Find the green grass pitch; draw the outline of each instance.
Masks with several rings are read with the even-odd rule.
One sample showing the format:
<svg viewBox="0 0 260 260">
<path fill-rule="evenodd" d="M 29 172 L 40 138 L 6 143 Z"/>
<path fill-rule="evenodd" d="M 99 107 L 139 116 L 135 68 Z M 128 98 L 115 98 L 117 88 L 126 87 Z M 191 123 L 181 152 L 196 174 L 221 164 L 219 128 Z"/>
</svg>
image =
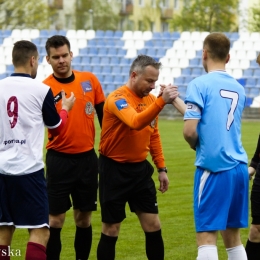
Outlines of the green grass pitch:
<svg viewBox="0 0 260 260">
<path fill-rule="evenodd" d="M 182 133 L 183 124 L 183 120 L 168 120 L 160 118 L 159 122 L 159 126 L 170 183 L 169 190 L 164 194 L 158 193 L 159 214 L 162 226 L 162 231 L 165 247 L 165 260 L 192 260 L 196 259 L 197 249 L 195 238 L 192 203 L 193 180 L 195 152 L 189 148 L 188 144 L 184 141 Z M 121 260 L 142 260 L 146 259 L 144 243 L 144 235 L 136 216 L 130 212 L 127 205 L 126 211 L 127 217 L 122 223 L 119 237 L 116 248 L 116 259 Z M 74 260 L 74 234 L 75 228 L 73 220 L 72 211 L 67 212 L 65 224 L 62 233 L 62 249 L 61 260 Z M 242 126 L 242 139 L 244 147 L 248 154 L 249 160 L 252 158 L 257 142 L 260 129 L 260 121 L 243 121 Z M 100 208 L 98 205 L 98 211 L 93 213 L 92 221 L 93 231 L 93 242 L 90 256 L 90 260 L 96 259 L 96 251 L 101 231 Z M 28 236 L 27 230 L 17 229 L 14 235 L 13 242 L 11 248 L 21 250 L 22 257 L 13 257 L 10 259 L 24 259 L 25 251 L 25 246 L 27 242 Z M 218 245 L 219 255 L 219 259 L 227 259 L 225 250 L 220 235 Z M 248 229 L 243 229 L 241 233 L 242 240 L 245 245 L 247 239 Z M 98 146 L 100 133 L 97 123 L 96 142 L 96 152 Z M 154 179 L 158 188 L 157 172 L 154 172 Z"/>
</svg>

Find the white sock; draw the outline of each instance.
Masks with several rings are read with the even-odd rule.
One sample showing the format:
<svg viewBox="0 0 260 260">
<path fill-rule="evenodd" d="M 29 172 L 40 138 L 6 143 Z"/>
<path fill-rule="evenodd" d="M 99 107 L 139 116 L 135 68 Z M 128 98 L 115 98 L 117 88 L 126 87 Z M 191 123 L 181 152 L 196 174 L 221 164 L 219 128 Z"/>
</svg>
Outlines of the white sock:
<svg viewBox="0 0 260 260">
<path fill-rule="evenodd" d="M 237 246 L 232 248 L 228 248 L 226 249 L 228 256 L 228 260 L 247 260 L 247 257 L 245 249 L 243 245 L 239 245 L 241 246 Z"/>
<path fill-rule="evenodd" d="M 197 260 L 218 260 L 218 256 L 217 247 L 214 245 L 203 245 L 198 247 L 198 255 Z"/>
</svg>

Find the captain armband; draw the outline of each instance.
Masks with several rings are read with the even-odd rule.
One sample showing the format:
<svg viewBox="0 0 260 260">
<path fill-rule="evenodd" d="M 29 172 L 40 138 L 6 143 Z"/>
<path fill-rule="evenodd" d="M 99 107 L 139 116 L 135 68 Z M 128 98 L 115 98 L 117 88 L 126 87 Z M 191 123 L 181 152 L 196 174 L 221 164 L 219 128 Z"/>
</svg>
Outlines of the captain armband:
<svg viewBox="0 0 260 260">
<path fill-rule="evenodd" d="M 187 103 L 186 106 L 186 111 L 193 111 L 198 113 L 201 114 L 201 112 L 200 108 L 196 105 L 192 103 Z"/>
</svg>

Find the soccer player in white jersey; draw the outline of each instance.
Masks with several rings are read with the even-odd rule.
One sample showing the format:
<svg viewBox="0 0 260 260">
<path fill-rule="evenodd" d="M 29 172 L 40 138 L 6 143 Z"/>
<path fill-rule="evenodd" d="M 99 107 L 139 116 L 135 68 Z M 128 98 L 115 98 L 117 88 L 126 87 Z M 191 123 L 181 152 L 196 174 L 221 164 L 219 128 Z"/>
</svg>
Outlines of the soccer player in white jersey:
<svg viewBox="0 0 260 260">
<path fill-rule="evenodd" d="M 189 83 L 186 94 L 185 102 L 187 107 L 184 116 L 184 127 L 183 131 L 184 137 L 192 149 L 196 150 L 196 159 L 195 163 L 196 167 L 194 185 L 194 213 L 198 251 L 197 260 L 218 260 L 217 245 L 217 241 L 218 231 L 220 231 L 228 256 L 228 260 L 246 260 L 247 258 L 245 250 L 240 238 L 240 228 L 244 228 L 248 226 L 248 202 L 249 180 L 247 165 L 247 156 L 241 141 L 241 120 L 246 98 L 244 88 L 231 76 L 225 70 L 225 66 L 229 59 L 230 41 L 223 33 L 211 33 L 204 39 L 202 58 L 204 69 L 208 73 L 196 78 Z"/>
<path fill-rule="evenodd" d="M 29 241 L 27 244 L 26 254 L 22 259 L 31 260 L 42 260 L 46 259 L 46 245 L 49 237 L 48 212 L 48 203 L 44 173 L 43 153 L 44 131 L 44 125 L 51 129 L 54 135 L 58 135 L 66 123 L 67 116 L 75 101 L 74 93 L 66 93 L 71 96 L 66 99 L 63 90 L 62 93 L 63 108 L 59 115 L 56 111 L 52 92 L 48 86 L 34 79 L 37 72 L 39 55 L 36 46 L 29 41 L 22 41 L 15 42 L 12 53 L 12 58 L 15 71 L 11 76 L 0 81 L 0 191 L 0 259 L 9 259 L 12 252 L 10 247 L 13 233 L 16 228 L 27 228 L 29 232 Z"/>
</svg>

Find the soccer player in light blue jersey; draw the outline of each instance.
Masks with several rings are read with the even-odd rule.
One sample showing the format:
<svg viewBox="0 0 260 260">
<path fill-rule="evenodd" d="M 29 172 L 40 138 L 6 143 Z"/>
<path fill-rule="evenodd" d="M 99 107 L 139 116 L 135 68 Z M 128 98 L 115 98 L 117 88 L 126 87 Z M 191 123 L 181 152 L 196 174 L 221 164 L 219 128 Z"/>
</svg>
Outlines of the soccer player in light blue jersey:
<svg viewBox="0 0 260 260">
<path fill-rule="evenodd" d="M 186 108 L 184 116 L 184 127 L 183 131 L 184 137 L 192 149 L 196 150 L 196 159 L 195 163 L 196 167 L 194 185 L 194 215 L 197 235 L 198 253 L 197 260 L 218 260 L 217 245 L 218 230 L 221 233 L 227 252 L 229 260 L 246 260 L 247 258 L 245 250 L 240 238 L 240 228 L 244 228 L 248 226 L 248 204 L 249 178 L 247 166 L 247 155 L 243 147 L 241 140 L 241 123 L 242 113 L 245 106 L 246 97 L 244 89 L 236 80 L 225 71 L 225 66 L 229 59 L 230 41 L 223 33 L 211 33 L 204 39 L 202 58 L 204 68 L 207 74 L 198 77 L 191 81 L 188 86 L 185 100 Z"/>
</svg>

